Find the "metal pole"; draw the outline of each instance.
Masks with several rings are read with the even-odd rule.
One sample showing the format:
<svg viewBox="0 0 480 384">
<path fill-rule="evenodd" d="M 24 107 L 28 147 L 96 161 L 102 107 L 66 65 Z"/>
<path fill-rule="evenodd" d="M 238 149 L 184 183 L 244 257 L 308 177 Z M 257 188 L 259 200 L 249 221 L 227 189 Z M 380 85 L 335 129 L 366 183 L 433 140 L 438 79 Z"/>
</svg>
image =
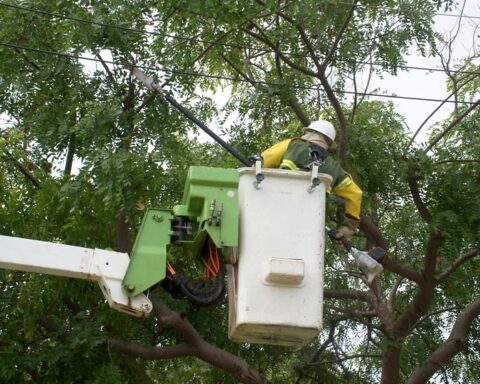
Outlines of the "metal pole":
<svg viewBox="0 0 480 384">
<path fill-rule="evenodd" d="M 152 78 L 147 76 L 144 72 L 139 69 L 136 66 L 133 70 L 133 74 L 136 76 L 139 81 L 143 83 L 146 87 L 155 92 L 163 93 L 163 95 L 169 103 L 181 112 L 191 121 L 195 124 L 210 136 L 217 142 L 226 150 L 235 157 L 246 166 L 252 166 L 251 162 L 244 157 L 236 150 L 222 139 L 206 126 L 203 122 L 198 119 L 187 109 L 180 104 L 170 95 L 166 93 L 160 85 L 156 84 Z"/>
</svg>

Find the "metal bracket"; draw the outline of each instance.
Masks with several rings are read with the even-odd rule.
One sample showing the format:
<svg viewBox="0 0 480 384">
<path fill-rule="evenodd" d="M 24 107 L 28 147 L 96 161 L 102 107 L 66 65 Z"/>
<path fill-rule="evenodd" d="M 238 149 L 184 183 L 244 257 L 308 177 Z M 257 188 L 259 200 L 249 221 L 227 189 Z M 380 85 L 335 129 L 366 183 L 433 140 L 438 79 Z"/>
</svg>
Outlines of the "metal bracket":
<svg viewBox="0 0 480 384">
<path fill-rule="evenodd" d="M 216 200 L 212 200 L 210 204 L 209 212 L 208 225 L 212 225 L 215 211 L 216 205 Z"/>
<path fill-rule="evenodd" d="M 258 158 L 255 162 L 255 180 L 253 183 L 254 187 L 258 190 L 260 190 L 260 184 L 264 179 L 265 178 L 262 172 L 262 161 L 259 159 Z"/>
<path fill-rule="evenodd" d="M 319 176 L 318 177 L 319 171 L 319 165 L 318 163 L 314 163 L 312 164 L 311 175 L 311 183 L 307 190 L 308 193 L 312 193 L 317 186 L 320 185 L 321 182 Z"/>
</svg>

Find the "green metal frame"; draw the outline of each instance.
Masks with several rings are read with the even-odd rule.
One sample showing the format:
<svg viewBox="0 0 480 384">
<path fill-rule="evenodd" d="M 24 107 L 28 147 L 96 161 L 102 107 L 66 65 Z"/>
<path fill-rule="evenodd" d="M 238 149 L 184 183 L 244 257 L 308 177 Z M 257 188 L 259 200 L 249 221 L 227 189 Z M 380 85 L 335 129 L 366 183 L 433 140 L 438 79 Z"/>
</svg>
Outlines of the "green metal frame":
<svg viewBox="0 0 480 384">
<path fill-rule="evenodd" d="M 145 214 L 131 253 L 129 265 L 122 283 L 123 292 L 128 296 L 136 296 L 164 279 L 166 275 L 166 264 L 167 246 L 170 242 L 172 232 L 171 227 L 171 223 L 173 216 L 170 210 L 152 209 L 148 209 Z"/>
<path fill-rule="evenodd" d="M 168 250 L 171 245 L 172 223 L 174 216 L 182 216 L 187 217 L 195 224 L 192 229 L 193 233 L 185 239 L 174 242 L 185 254 L 191 257 L 196 257 L 201 251 L 207 238 L 211 239 L 217 248 L 221 248 L 227 253 L 238 246 L 238 184 L 239 176 L 237 170 L 205 167 L 190 167 L 185 185 L 182 204 L 174 207 L 173 212 L 169 210 L 149 209 L 145 214 L 132 251 L 129 266 L 122 284 L 125 295 L 134 296 L 146 290 L 164 279 L 166 275 L 166 259 Z"/>
<path fill-rule="evenodd" d="M 176 216 L 186 216 L 196 220 L 199 226 L 200 230 L 205 230 L 218 248 L 227 247 L 235 247 L 238 243 L 238 182 L 239 178 L 238 171 L 234 169 L 227 169 L 203 167 L 190 167 L 185 186 L 182 205 L 178 205 L 173 208 L 173 211 Z M 220 224 L 218 220 L 219 211 L 223 204 Z M 215 202 L 213 217 L 211 210 L 212 202 Z M 209 217 L 213 218 L 209 224 Z"/>
</svg>

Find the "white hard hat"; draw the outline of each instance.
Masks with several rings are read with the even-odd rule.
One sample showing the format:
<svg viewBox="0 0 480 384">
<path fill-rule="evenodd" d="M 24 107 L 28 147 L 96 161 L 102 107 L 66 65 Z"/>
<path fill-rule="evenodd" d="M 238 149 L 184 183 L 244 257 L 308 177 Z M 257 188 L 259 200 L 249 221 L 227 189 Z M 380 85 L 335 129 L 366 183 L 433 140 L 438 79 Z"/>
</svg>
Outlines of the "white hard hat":
<svg viewBox="0 0 480 384">
<path fill-rule="evenodd" d="M 304 129 L 308 130 L 312 130 L 320 133 L 324 135 L 329 138 L 332 142 L 333 145 L 334 143 L 335 138 L 336 134 L 336 131 L 334 127 L 330 122 L 323 120 L 317 120 L 312 122 L 309 126 Z"/>
</svg>

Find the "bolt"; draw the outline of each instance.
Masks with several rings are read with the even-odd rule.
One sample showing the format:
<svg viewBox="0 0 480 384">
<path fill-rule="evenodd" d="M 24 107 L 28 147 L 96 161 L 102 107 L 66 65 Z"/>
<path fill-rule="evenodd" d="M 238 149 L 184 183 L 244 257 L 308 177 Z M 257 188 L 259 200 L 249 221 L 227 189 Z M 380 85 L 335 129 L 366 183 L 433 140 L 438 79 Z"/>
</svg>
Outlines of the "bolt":
<svg viewBox="0 0 480 384">
<path fill-rule="evenodd" d="M 153 215 L 152 219 L 160 223 L 161 222 L 165 219 L 164 218 L 163 216 L 159 216 L 155 214 L 156 215 Z"/>
</svg>

